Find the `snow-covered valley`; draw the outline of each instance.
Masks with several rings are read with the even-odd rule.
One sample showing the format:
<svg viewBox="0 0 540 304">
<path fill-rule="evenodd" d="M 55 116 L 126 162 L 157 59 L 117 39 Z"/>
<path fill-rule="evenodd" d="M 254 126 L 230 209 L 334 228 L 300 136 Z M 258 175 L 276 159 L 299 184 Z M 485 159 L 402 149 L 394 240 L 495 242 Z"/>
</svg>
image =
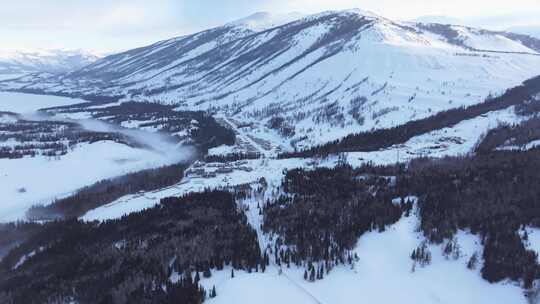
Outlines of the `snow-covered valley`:
<svg viewBox="0 0 540 304">
<path fill-rule="evenodd" d="M 84 119 L 82 120 L 68 120 L 80 125 L 84 131 L 110 133 L 119 132 L 137 141 L 141 146 L 133 146 L 112 140 L 76 143 L 69 148 L 65 155 L 38 155 L 30 157 L 0 159 L 0 191 L 4 198 L 0 211 L 0 223 L 24 219 L 26 210 L 33 205 L 49 204 L 56 199 L 69 195 L 79 189 L 99 181 L 134 172 L 190 160 L 194 152 L 188 147 L 183 147 L 168 140 L 165 136 L 147 131 L 123 129 L 97 120 Z M 45 108 L 78 104 L 85 100 L 51 96 L 45 96 L 15 93 L 0 93 L 0 111 L 25 114 L 18 118 L 13 119 L 11 114 L 3 114 L 0 123 L 15 126 L 19 120 L 31 119 L 65 121 L 64 117 L 55 117 L 39 116 L 35 111 Z M 0 143 L 0 147 L 29 144 L 23 140 L 12 138 Z"/>
</svg>

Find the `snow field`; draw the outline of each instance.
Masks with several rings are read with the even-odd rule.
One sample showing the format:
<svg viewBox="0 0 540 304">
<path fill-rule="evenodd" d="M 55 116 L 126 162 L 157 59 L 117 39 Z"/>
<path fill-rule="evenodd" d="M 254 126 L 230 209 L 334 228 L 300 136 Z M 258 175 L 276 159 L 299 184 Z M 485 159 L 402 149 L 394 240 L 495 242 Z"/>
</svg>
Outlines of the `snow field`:
<svg viewBox="0 0 540 304">
<path fill-rule="evenodd" d="M 31 113 L 43 108 L 76 104 L 86 102 L 85 100 L 79 99 L 46 95 L 39 95 L 19 93 L 9 92 L 0 92 L 0 111 L 5 111 L 19 113 Z"/>
<path fill-rule="evenodd" d="M 457 260 L 443 258 L 441 246 L 433 245 L 428 246 L 433 256 L 432 264 L 423 268 L 418 266 L 415 271 L 411 273 L 412 263 L 409 255 L 424 239 L 416 230 L 418 219 L 414 215 L 407 218 L 403 218 L 384 232 L 372 232 L 364 234 L 359 240 L 354 252 L 360 256 L 353 269 L 349 266 L 341 266 L 334 269 L 323 280 L 310 283 L 303 280 L 304 269 L 293 267 L 289 269 L 283 267 L 283 274 L 279 276 L 277 267 L 272 265 L 263 273 L 249 273 L 242 271 L 235 271 L 235 278 L 230 277 L 231 270 L 227 268 L 222 271 L 213 272 L 212 277 L 208 279 L 202 279 L 201 284 L 208 290 L 216 286 L 217 298 L 209 299 L 207 303 L 291 303 L 306 304 L 321 303 L 328 304 L 375 303 L 389 304 L 393 303 L 430 304 L 437 303 L 488 304 L 527 303 L 520 287 L 509 283 L 490 284 L 481 278 L 478 267 L 475 271 L 467 269 L 466 264 L 470 256 L 477 250 L 482 255 L 479 238 L 461 230 L 456 236 L 463 255 Z"/>
<path fill-rule="evenodd" d="M 56 198 L 66 196 L 82 187 L 90 185 L 98 181 L 136 171 L 171 164 L 171 159 L 162 155 L 158 152 L 134 148 L 121 144 L 109 141 L 103 141 L 95 143 L 78 145 L 72 152 L 57 159 L 39 156 L 34 158 L 10 159 L 0 159 L 0 192 L 4 198 L 0 208 L 0 222 L 14 221 L 24 218 L 25 211 L 34 204 L 49 204 Z"/>
</svg>

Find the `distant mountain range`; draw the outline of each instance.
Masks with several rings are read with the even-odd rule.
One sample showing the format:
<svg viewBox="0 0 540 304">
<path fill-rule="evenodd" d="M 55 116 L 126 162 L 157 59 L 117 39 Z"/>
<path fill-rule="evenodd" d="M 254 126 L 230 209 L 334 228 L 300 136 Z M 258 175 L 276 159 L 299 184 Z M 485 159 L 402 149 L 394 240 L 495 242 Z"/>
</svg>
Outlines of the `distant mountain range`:
<svg viewBox="0 0 540 304">
<path fill-rule="evenodd" d="M 414 19 L 413 22 L 428 23 L 434 23 L 460 25 L 473 27 L 477 27 L 495 30 L 511 32 L 527 35 L 540 39 L 540 22 L 535 14 L 524 15 L 519 15 L 494 16 L 490 17 L 454 17 L 442 15 L 434 15 L 424 16 Z"/>
<path fill-rule="evenodd" d="M 43 72 L 55 74 L 65 73 L 79 69 L 98 60 L 100 56 L 81 50 L 72 50 L 53 49 L 49 50 L 0 50 L 0 77 L 4 79 L 9 79 L 30 73 Z"/>
</svg>

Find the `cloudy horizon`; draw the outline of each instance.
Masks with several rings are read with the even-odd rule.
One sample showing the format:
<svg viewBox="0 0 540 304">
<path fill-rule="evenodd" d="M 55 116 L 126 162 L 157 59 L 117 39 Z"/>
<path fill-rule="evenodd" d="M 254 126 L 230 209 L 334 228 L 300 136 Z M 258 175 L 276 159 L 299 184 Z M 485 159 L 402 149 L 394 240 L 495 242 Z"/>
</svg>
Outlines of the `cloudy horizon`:
<svg viewBox="0 0 540 304">
<path fill-rule="evenodd" d="M 91 2 L 80 0 L 57 0 L 53 3 L 34 0 L 5 3 L 0 13 L 0 49 L 32 49 L 37 48 L 48 49 L 59 48 L 92 50 L 100 53 L 124 50 L 149 44 L 161 40 L 196 32 L 242 18 L 261 11 L 277 14 L 296 12 L 310 14 L 330 10 L 357 8 L 372 11 L 382 16 L 399 20 L 411 20 L 419 18 L 451 20 L 473 26 L 487 27 L 499 30 L 518 27 L 539 26 L 540 4 L 537 0 L 521 0 L 519 4 L 500 1 L 476 0 L 473 6 L 466 0 L 446 1 L 412 0 L 405 3 L 395 0 L 368 0 L 362 1 L 340 0 L 327 1 L 323 0 L 237 0 L 221 1 L 211 0 L 203 2 L 192 0 L 158 0 L 150 2 L 141 0 L 119 0 L 115 1 L 97 0 Z"/>
</svg>

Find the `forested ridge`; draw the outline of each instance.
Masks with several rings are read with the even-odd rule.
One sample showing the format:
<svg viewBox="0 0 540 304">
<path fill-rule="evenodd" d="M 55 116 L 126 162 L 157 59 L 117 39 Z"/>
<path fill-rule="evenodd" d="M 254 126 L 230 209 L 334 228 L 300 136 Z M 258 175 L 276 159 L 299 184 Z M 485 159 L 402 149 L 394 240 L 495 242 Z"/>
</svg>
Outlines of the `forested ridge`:
<svg viewBox="0 0 540 304">
<path fill-rule="evenodd" d="M 50 220 L 66 218 L 77 218 L 84 215 L 88 211 L 110 203 L 128 194 L 133 194 L 142 191 L 147 192 L 171 186 L 181 181 L 184 175 L 184 171 L 190 165 L 187 163 L 180 163 L 153 169 L 149 169 L 124 175 L 113 179 L 103 180 L 92 185 L 79 190 L 74 194 L 64 198 L 58 199 L 46 206 L 33 206 L 26 212 L 26 217 L 31 220 Z"/>
<path fill-rule="evenodd" d="M 287 248 L 281 258 L 300 264 L 322 261 L 325 269 L 351 259 L 350 251 L 362 233 L 375 229 L 380 231 L 411 211 L 412 203 L 404 198 L 418 196 L 417 210 L 420 220 L 420 228 L 429 243 L 445 245 L 449 255 L 452 250 L 454 236 L 459 228 L 480 236 L 484 250 L 480 253 L 484 261 L 481 271 L 483 278 L 490 282 L 497 282 L 508 279 L 522 283 L 525 288 L 530 288 L 534 280 L 540 279 L 540 267 L 536 253 L 526 247 L 527 236 L 524 227 L 540 227 L 540 191 L 537 186 L 540 182 L 540 149 L 534 149 L 529 151 L 497 151 L 469 157 L 456 157 L 440 159 L 420 159 L 412 161 L 408 166 L 366 166 L 354 170 L 347 166 L 339 166 L 333 169 L 295 170 L 288 172 L 282 184 L 285 194 L 266 204 L 263 209 L 265 232 L 277 235 L 276 241 L 278 245 L 284 244 Z M 411 254 L 412 259 L 428 265 L 431 257 L 424 245 L 420 244 L 418 250 Z M 390 174 L 395 179 L 393 183 L 382 177 Z M 401 198 L 398 206 L 391 203 L 392 198 Z M 308 266 L 318 279 L 319 270 Z M 478 257 L 468 262 L 472 266 L 477 264 Z M 308 271 L 308 280 L 312 277 Z"/>
<path fill-rule="evenodd" d="M 411 121 L 405 124 L 390 128 L 363 132 L 349 135 L 341 139 L 300 151 L 279 154 L 279 158 L 304 157 L 322 156 L 344 152 L 365 152 L 376 151 L 387 148 L 399 144 L 403 144 L 413 137 L 428 133 L 432 131 L 454 126 L 462 121 L 474 118 L 492 111 L 502 110 L 512 106 L 520 106 L 529 102 L 536 95 L 540 93 L 540 76 L 526 81 L 521 85 L 506 91 L 503 95 L 493 98 L 489 98 L 484 102 L 467 107 L 463 107 L 440 112 L 432 116 L 423 119 Z"/>
<path fill-rule="evenodd" d="M 151 128 L 174 136 L 178 136 L 182 133 L 189 137 L 195 145 L 205 153 L 208 149 L 222 145 L 232 145 L 235 141 L 235 135 L 233 131 L 224 127 L 217 123 L 213 116 L 203 111 L 183 111 L 177 110 L 175 106 L 146 102 L 124 102 L 118 105 L 108 103 L 98 108 L 92 107 L 93 104 L 80 104 L 44 109 L 43 111 L 54 113 L 87 113 L 96 119 L 104 120 L 117 125 L 124 123 L 138 122 L 138 128 Z"/>
<path fill-rule="evenodd" d="M 45 224 L 24 242 L 9 253 L 0 263 L 0 303 L 63 303 L 75 300 L 80 303 L 201 303 L 209 293 L 198 285 L 199 277 L 211 275 L 211 271 L 222 269 L 225 265 L 251 271 L 257 269 L 261 259 L 256 233 L 248 224 L 245 215 L 238 210 L 232 194 L 221 191 L 210 191 L 202 193 L 191 194 L 178 198 L 163 199 L 160 205 L 148 210 L 131 214 L 120 219 L 100 223 L 96 222 L 86 223 L 76 220 L 52 222 Z M 175 283 L 169 280 L 172 273 L 180 273 L 181 280 Z M 31 252 L 35 254 L 18 266 L 21 257 Z M 14 229 L 31 229 L 25 226 L 34 224 L 18 224 Z"/>
<path fill-rule="evenodd" d="M 22 119 L 19 115 L 13 114 L 6 114 L 18 120 L 16 122 L 0 123 L 0 142 L 6 142 L 12 139 L 16 144 L 12 145 L 0 146 L 0 159 L 5 158 L 15 159 L 29 156 L 34 157 L 38 155 L 49 157 L 55 157 L 64 155 L 81 143 L 92 143 L 108 140 L 134 147 L 143 147 L 140 142 L 119 132 L 99 132 L 86 130 L 75 122 L 59 121 L 53 119 L 35 120 Z"/>
<path fill-rule="evenodd" d="M 483 154 L 499 149 L 525 149 L 527 145 L 535 141 L 540 140 L 540 117 L 535 117 L 518 124 L 513 125 L 505 124 L 499 126 L 489 131 L 478 145 L 475 150 L 476 153 Z M 535 103 L 540 104 L 540 102 L 536 102 Z"/>
</svg>

